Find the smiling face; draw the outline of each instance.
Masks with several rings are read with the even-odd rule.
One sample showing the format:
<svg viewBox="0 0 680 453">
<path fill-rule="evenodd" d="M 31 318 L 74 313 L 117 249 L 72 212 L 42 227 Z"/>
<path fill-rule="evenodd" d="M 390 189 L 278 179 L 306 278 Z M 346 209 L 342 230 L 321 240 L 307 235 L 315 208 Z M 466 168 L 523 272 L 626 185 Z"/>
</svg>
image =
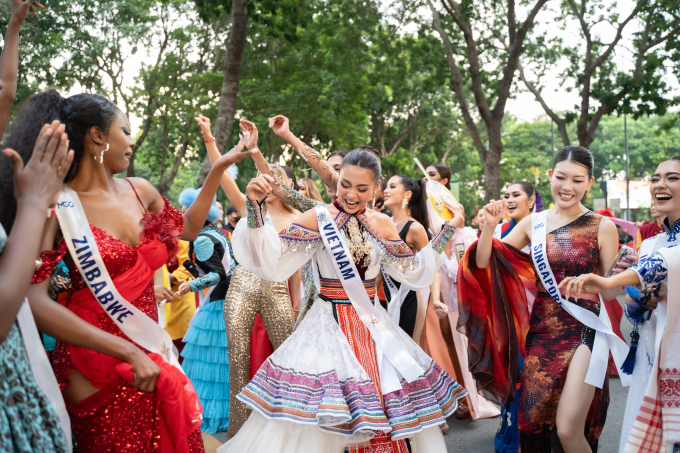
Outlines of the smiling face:
<svg viewBox="0 0 680 453">
<path fill-rule="evenodd" d="M 519 221 L 528 216 L 531 212 L 530 207 L 533 202 L 533 196 L 531 200 L 519 184 L 513 184 L 507 190 L 504 197 L 507 202 L 507 209 L 510 218 Z"/>
<path fill-rule="evenodd" d="M 412 192 L 408 191 L 405 191 L 400 177 L 394 175 L 388 182 L 385 190 L 383 196 L 384 201 L 384 205 L 390 207 L 400 207 L 404 197 L 410 198 Z"/>
<path fill-rule="evenodd" d="M 568 209 L 579 203 L 591 186 L 593 182 L 593 178 L 588 176 L 588 168 L 572 161 L 562 161 L 557 164 L 554 169 L 549 172 L 551 187 L 551 193 L 556 205 L 563 209 Z"/>
<path fill-rule="evenodd" d="M 680 162 L 672 160 L 668 160 L 660 164 L 657 169 L 651 180 L 650 190 L 655 207 L 659 214 L 669 218 L 669 221 L 674 222 L 680 218 Z"/>
<path fill-rule="evenodd" d="M 114 174 L 122 173 L 128 168 L 130 159 L 133 153 L 134 142 L 131 135 L 131 129 L 127 117 L 123 112 L 119 110 L 113 119 L 109 129 L 106 141 L 109 145 L 109 150 L 103 153 L 103 158 L 104 164 Z M 103 149 L 98 148 L 97 153 Z"/>
<path fill-rule="evenodd" d="M 347 213 L 352 214 L 358 211 L 373 199 L 374 192 L 377 188 L 375 178 L 371 170 L 352 165 L 345 165 L 340 172 L 338 186 L 337 199 L 342 205 Z"/>
</svg>

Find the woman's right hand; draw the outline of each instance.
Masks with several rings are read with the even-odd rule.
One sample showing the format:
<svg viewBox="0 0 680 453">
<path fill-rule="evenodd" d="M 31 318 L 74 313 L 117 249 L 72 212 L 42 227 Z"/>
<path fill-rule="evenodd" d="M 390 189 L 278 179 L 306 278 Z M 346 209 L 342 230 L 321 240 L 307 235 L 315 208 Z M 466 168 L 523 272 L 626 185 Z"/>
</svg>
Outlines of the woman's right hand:
<svg viewBox="0 0 680 453">
<path fill-rule="evenodd" d="M 210 119 L 202 115 L 198 115 L 200 116 L 194 118 L 198 124 L 201 130 L 205 140 L 212 138 L 212 134 L 211 123 Z"/>
<path fill-rule="evenodd" d="M 289 119 L 282 115 L 278 115 L 269 119 L 269 126 L 274 132 L 278 137 L 282 137 L 288 133 L 290 133 L 289 124 Z"/>
<path fill-rule="evenodd" d="M 493 226 L 494 229 L 501 221 L 504 217 L 506 213 L 507 209 L 507 203 L 504 199 L 499 201 L 492 202 L 483 207 L 484 211 L 485 225 Z"/>
<path fill-rule="evenodd" d="M 465 225 L 465 214 L 463 206 L 457 202 L 450 203 L 446 201 L 445 205 L 453 214 L 453 218 L 448 221 L 448 225 L 452 226 L 455 228 L 463 228 Z"/>
<path fill-rule="evenodd" d="M 46 209 L 56 201 L 66 175 L 71 166 L 74 156 L 74 150 L 68 150 L 69 143 L 68 138 L 64 132 L 65 126 L 58 121 L 54 121 L 51 125 L 44 125 L 39 135 L 30 159 L 25 167 L 22 159 L 16 151 L 9 149 L 3 150 L 4 154 L 10 158 L 14 169 L 14 182 L 16 200 L 26 199 L 33 203 L 43 204 Z"/>
<path fill-rule="evenodd" d="M 141 350 L 135 347 L 135 350 L 125 362 L 132 366 L 133 380 L 131 385 L 139 390 L 150 393 L 154 391 L 156 383 L 161 371 L 161 368 Z"/>
<path fill-rule="evenodd" d="M 248 200 L 260 202 L 264 200 L 268 194 L 272 192 L 272 184 L 274 183 L 274 179 L 271 175 L 264 174 L 252 179 L 249 183 L 246 188 L 246 193 Z"/>
</svg>

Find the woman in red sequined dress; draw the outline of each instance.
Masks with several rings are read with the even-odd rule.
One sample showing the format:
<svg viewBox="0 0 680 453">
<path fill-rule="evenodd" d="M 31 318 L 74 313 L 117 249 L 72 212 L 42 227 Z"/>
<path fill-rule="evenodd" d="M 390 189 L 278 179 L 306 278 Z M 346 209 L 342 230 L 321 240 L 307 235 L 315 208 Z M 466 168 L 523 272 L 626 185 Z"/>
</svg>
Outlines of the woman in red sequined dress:
<svg viewBox="0 0 680 453">
<path fill-rule="evenodd" d="M 41 124 L 58 118 L 64 125 L 76 157 L 64 181 L 78 194 L 106 268 L 121 295 L 153 320 L 159 321 L 154 292 L 153 273 L 176 255 L 177 239 L 192 240 L 196 238 L 204 223 L 222 173 L 227 167 L 250 153 L 228 153 L 215 163 L 197 200 L 184 216 L 142 178 L 120 179 L 113 176 L 127 170 L 134 145 L 126 116 L 106 98 L 89 94 L 76 95 L 65 99 L 52 90 L 32 97 L 14 122 L 11 137 L 16 137 L 15 149 L 23 156 L 31 153 L 21 145 L 34 142 Z M 188 380 L 181 371 L 163 361 L 158 354 L 150 355 L 161 369 L 157 379 L 148 379 L 135 389 L 135 369 L 131 373 L 119 359 L 86 348 L 58 342 L 53 357 L 53 368 L 66 400 L 76 441 L 82 452 L 200 452 L 204 451 L 200 431 L 200 404 Z M 85 284 L 68 251 L 64 240 L 59 240 L 53 249 L 41 253 L 42 264 L 36 272 L 29 299 L 47 298 L 47 283 L 53 268 L 64 258 L 73 279 L 68 309 L 89 323 L 109 333 L 129 340 L 101 307 Z M 61 325 L 61 329 L 79 328 Z"/>
<path fill-rule="evenodd" d="M 537 247 L 537 237 L 532 241 L 532 217 L 525 218 L 501 241 L 492 238 L 494 229 L 506 213 L 507 201 L 499 201 L 485 206 L 485 223 L 479 241 L 466 254 L 459 276 L 459 299 L 461 314 L 458 327 L 469 339 L 470 366 L 479 388 L 502 404 L 512 401 L 519 373 L 517 350 L 524 356 L 524 369 L 521 375 L 518 417 L 521 452 L 526 453 L 581 453 L 597 451 L 599 437 L 605 422 L 609 399 L 608 378 L 600 389 L 585 382 L 596 332 L 571 315 L 547 293 L 527 254 L 520 250 L 529 244 Z M 570 146 L 559 151 L 550 174 L 551 190 L 555 205 L 547 214 L 546 258 L 558 283 L 567 278 L 596 272 L 603 275 L 613 262 L 618 250 L 618 237 L 614 223 L 587 209 L 580 203 L 593 182 L 593 157 L 586 148 Z M 599 296 L 583 294 L 571 302 L 598 315 L 601 309 Z M 528 310 L 526 292 L 518 277 L 535 277 L 537 292 L 532 311 Z M 614 299 L 621 288 L 601 294 L 604 300 Z M 493 342 L 487 335 L 493 331 Z"/>
</svg>

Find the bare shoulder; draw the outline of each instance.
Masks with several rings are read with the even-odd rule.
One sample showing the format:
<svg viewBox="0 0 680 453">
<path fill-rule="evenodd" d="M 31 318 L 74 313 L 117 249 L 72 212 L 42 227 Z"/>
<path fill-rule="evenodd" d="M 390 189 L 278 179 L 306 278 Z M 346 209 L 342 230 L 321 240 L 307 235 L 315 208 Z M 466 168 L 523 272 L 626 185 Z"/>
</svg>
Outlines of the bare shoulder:
<svg viewBox="0 0 680 453">
<path fill-rule="evenodd" d="M 377 230 L 384 239 L 391 240 L 396 240 L 401 239 L 391 218 L 384 214 L 369 209 L 366 213 L 367 218 L 371 226 Z"/>
<path fill-rule="evenodd" d="M 616 239 L 618 242 L 618 232 L 616 226 L 613 221 L 606 217 L 602 217 L 599 226 L 598 232 L 598 236 L 607 238 L 609 236 Z"/>
<path fill-rule="evenodd" d="M 131 177 L 127 179 L 134 187 L 146 208 L 153 212 L 159 212 L 164 206 L 163 200 L 157 189 L 146 179 L 138 177 Z M 125 187 L 129 185 L 124 182 Z"/>
</svg>

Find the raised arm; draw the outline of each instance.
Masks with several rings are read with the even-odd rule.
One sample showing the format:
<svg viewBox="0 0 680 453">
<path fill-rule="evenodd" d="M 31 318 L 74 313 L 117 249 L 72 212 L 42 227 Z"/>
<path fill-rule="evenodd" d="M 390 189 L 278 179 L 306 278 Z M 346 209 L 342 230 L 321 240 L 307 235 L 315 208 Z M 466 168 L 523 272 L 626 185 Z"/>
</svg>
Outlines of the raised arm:
<svg viewBox="0 0 680 453">
<path fill-rule="evenodd" d="M 504 200 L 491 203 L 484 207 L 485 221 L 476 249 L 476 266 L 481 269 L 488 268 L 491 264 L 491 259 L 493 243 L 493 236 L 496 228 L 505 215 L 507 208 L 507 202 Z M 527 232 L 530 227 L 531 218 L 526 216 L 502 241 L 520 250 L 530 243 Z"/>
<path fill-rule="evenodd" d="M 335 171 L 319 153 L 308 146 L 304 143 L 291 132 L 289 128 L 289 120 L 281 114 L 269 119 L 269 125 L 277 136 L 285 141 L 298 152 L 305 161 L 315 170 L 322 180 L 333 192 L 337 193 L 338 174 Z"/>
<path fill-rule="evenodd" d="M 51 126 L 45 125 L 40 133 L 30 160 L 25 167 L 20 156 L 13 150 L 5 149 L 4 154 L 10 157 L 14 170 L 14 184 L 17 203 L 17 214 L 4 250 L 0 244 L 0 310 L 0 343 L 5 339 L 15 321 L 31 282 L 31 278 L 35 270 L 35 260 L 39 256 L 41 241 L 47 210 L 54 202 L 60 190 L 65 176 L 73 161 L 73 151 L 68 151 L 69 142 L 64 131 L 64 126 L 55 121 Z"/>
<path fill-rule="evenodd" d="M 226 170 L 221 174 L 220 184 L 230 202 L 237 210 L 240 216 L 244 217 L 246 214 L 245 199 L 245 195 L 241 192 L 236 183 Z M 195 118 L 201 129 L 206 146 L 207 154 L 213 166 L 221 156 L 212 133 L 210 119 L 202 115 Z M 243 133 L 240 142 L 231 150 L 237 152 L 241 152 L 244 148 L 250 137 Z M 256 155 L 260 155 L 259 150 L 253 154 L 254 159 Z"/>
<path fill-rule="evenodd" d="M 0 141 L 1 141 L 11 112 L 17 89 L 19 53 L 19 35 L 20 29 L 29 12 L 36 14 L 35 8 L 43 8 L 43 6 L 36 1 L 32 0 L 12 0 L 11 9 L 11 15 L 5 35 L 3 47 L 0 56 Z"/>
</svg>

